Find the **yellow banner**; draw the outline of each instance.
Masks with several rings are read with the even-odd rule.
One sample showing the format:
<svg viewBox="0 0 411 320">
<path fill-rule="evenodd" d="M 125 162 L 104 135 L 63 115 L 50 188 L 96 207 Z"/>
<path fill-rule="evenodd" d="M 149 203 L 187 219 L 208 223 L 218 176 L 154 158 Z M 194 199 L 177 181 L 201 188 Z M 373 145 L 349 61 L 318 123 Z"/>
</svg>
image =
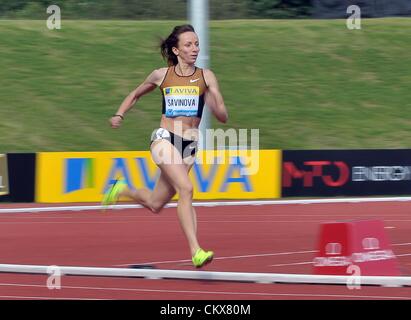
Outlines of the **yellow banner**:
<svg viewBox="0 0 411 320">
<path fill-rule="evenodd" d="M 152 159 L 149 151 L 137 151 L 135 152 L 109 152 L 39 153 L 36 162 L 36 201 L 47 203 L 70 202 L 99 202 L 110 184 L 117 178 L 121 176 L 125 178 L 130 187 L 138 189 L 143 187 L 153 190 L 160 171 Z M 276 198 L 281 197 L 281 177 L 280 172 L 281 150 L 241 151 L 214 151 L 200 152 L 189 175 L 194 187 L 194 199 L 243 199 Z"/>
<path fill-rule="evenodd" d="M 9 193 L 8 173 L 7 158 L 8 157 L 4 154 L 0 154 L 0 195 L 8 195 Z"/>
</svg>

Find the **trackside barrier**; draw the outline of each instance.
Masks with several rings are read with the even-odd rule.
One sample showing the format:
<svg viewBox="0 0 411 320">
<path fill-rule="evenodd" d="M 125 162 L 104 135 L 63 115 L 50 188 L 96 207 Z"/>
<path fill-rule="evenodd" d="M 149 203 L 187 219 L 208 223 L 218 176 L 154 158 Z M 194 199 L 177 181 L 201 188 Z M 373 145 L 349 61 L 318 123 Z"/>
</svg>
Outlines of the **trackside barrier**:
<svg viewBox="0 0 411 320">
<path fill-rule="evenodd" d="M 35 196 L 35 177 L 36 155 L 35 153 L 9 153 L 5 156 L 0 156 L 0 202 L 6 201 L 7 202 L 34 202 Z"/>
<path fill-rule="evenodd" d="M 391 248 L 390 243 L 384 229 L 384 223 L 379 220 L 358 220 L 360 221 L 324 223 L 320 225 L 320 230 L 318 248 L 318 254 L 314 261 L 314 274 L 333 275 L 346 275 L 348 267 L 353 265 L 358 267 L 358 274 L 369 276 L 395 276 L 400 275 L 399 264 L 397 259 Z"/>
<path fill-rule="evenodd" d="M 0 154 L 0 196 L 9 194 L 8 171 L 7 160 L 7 159 L 6 155 L 2 154 Z"/>
<path fill-rule="evenodd" d="M 37 154 L 36 171 L 36 203 L 57 203 L 100 202 L 104 194 L 116 179 L 123 177 L 130 188 L 146 188 L 152 191 L 160 174 L 160 170 L 152 159 L 151 153 L 147 151 L 134 151 L 116 152 L 46 152 Z M 197 200 L 236 199 L 272 199 L 281 197 L 281 150 L 211 150 L 209 151 L 200 151 L 190 173 L 190 177 L 194 190 L 193 198 Z M 177 200 L 177 195 L 172 199 Z M 125 198 L 119 200 L 130 200 Z"/>
<path fill-rule="evenodd" d="M 261 273 L 218 272 L 202 271 L 170 270 L 142 269 L 112 268 L 80 267 L 69 267 L 65 266 L 59 267 L 53 266 L 53 272 L 58 270 L 60 275 L 94 276 L 111 277 L 129 277 L 153 279 L 180 279 L 197 280 L 220 281 L 250 282 L 257 283 L 284 283 L 307 284 L 337 284 L 346 285 L 352 281 L 351 276 L 319 275 L 289 274 Z M 368 276 L 361 276 L 359 279 L 361 285 L 375 285 L 392 287 L 407 286 L 411 286 L 411 277 Z M 28 265 L 0 264 L 0 272 L 7 273 L 46 274 L 50 274 L 50 266 Z"/>
<path fill-rule="evenodd" d="M 282 197 L 318 197 L 396 195 L 411 195 L 411 149 L 377 149 L 375 150 L 283 150 L 282 157 Z"/>
<path fill-rule="evenodd" d="M 316 204 L 326 204 L 349 203 L 360 203 L 393 202 L 411 202 L 411 197 L 386 197 L 382 198 L 341 198 L 319 199 L 287 200 L 270 200 L 242 201 L 221 201 L 199 202 L 193 202 L 193 207 L 210 207 L 233 206 L 252 206 L 275 205 L 282 205 L 297 204 L 301 205 Z M 67 205 L 65 206 L 30 207 L 16 208 L 10 208 L 0 209 L 0 213 L 26 213 L 49 212 L 76 211 L 84 211 L 101 210 L 105 208 L 100 205 L 81 205 L 71 206 Z M 125 209 L 134 209 L 143 208 L 143 206 L 135 204 L 120 204 L 116 205 L 112 205 L 106 208 L 110 209 L 120 210 Z M 176 208 L 178 203 L 172 202 L 165 205 L 165 208 Z"/>
</svg>

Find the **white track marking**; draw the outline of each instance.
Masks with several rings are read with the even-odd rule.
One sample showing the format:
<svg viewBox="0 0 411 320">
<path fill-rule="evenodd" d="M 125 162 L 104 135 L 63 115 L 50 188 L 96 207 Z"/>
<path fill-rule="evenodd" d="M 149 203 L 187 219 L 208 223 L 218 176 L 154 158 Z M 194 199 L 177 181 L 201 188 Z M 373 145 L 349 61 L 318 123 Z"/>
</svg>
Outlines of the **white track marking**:
<svg viewBox="0 0 411 320">
<path fill-rule="evenodd" d="M 304 265 L 311 264 L 314 262 L 310 261 L 303 261 L 305 262 L 289 263 L 284 264 L 280 264 L 268 265 L 271 267 L 289 266 L 298 265 Z M 406 253 L 408 254 L 397 254 L 396 257 L 411 256 L 411 253 Z M 400 243 L 399 245 L 401 245 Z"/>
<path fill-rule="evenodd" d="M 247 258 L 265 257 L 270 256 L 279 256 L 284 255 L 303 254 L 314 253 L 319 252 L 316 250 L 311 250 L 307 251 L 293 251 L 289 252 L 271 253 L 256 254 L 242 255 L 233 256 L 217 257 L 212 260 L 215 260 L 240 259 Z M 146 262 L 130 262 L 132 263 L 114 265 L 112 266 L 119 267 L 123 267 L 133 265 L 157 265 L 161 264 L 180 263 L 191 262 L 191 260 L 185 259 L 179 260 L 158 261 Z M 411 243 L 400 243 L 396 244 L 392 244 L 392 246 L 404 246 L 411 245 Z M 312 262 L 301 262 L 301 264 L 307 264 Z M 396 255 L 399 256 L 404 256 L 402 255 Z M 409 254 L 404 254 L 407 255 Z"/>
<path fill-rule="evenodd" d="M 50 297 L 30 296 L 8 296 L 0 295 L 0 298 L 3 299 L 14 299 L 33 300 L 107 300 L 107 299 L 87 298 L 74 298 L 64 297 L 58 298 L 54 297 Z"/>
<path fill-rule="evenodd" d="M 38 220 L 45 219 L 50 219 L 69 220 L 75 219 L 84 220 L 91 219 L 94 217 L 90 215 L 87 216 L 75 215 L 67 213 L 67 216 L 63 215 L 55 215 L 51 218 L 49 215 L 45 216 L 33 215 L 10 215 L 6 214 L 2 215 L 0 213 L 0 222 L 4 219 L 16 218 L 20 218 L 22 219 L 26 218 Z M 145 221 L 144 219 L 151 222 L 151 219 L 149 220 L 151 213 L 147 211 L 148 213 L 128 215 L 121 215 L 117 214 L 113 215 L 105 215 L 104 218 L 105 220 L 114 219 L 130 219 L 133 221 Z M 276 213 L 270 214 L 266 214 L 252 213 L 254 214 L 241 213 L 241 218 L 260 218 L 273 217 L 273 215 L 276 217 L 290 217 L 290 214 L 280 214 Z M 386 217 L 411 217 L 411 213 L 409 214 L 392 214 L 390 213 L 385 215 L 381 214 L 361 214 L 361 218 L 379 218 L 383 219 Z M 330 214 L 325 215 L 319 214 L 302 214 L 294 212 L 292 214 L 296 217 L 300 218 L 303 217 L 309 217 L 322 219 L 323 217 L 330 218 Z M 352 214 L 344 214 L 332 213 L 333 218 L 340 218 L 352 217 Z M 224 218 L 238 217 L 238 214 L 224 213 Z M 163 221 L 171 216 L 168 215 L 163 215 L 159 221 Z M 207 215 L 210 213 L 197 212 L 198 216 Z M 386 227 L 389 228 L 396 228 L 394 227 Z"/>
<path fill-rule="evenodd" d="M 401 243 L 397 244 L 391 244 L 394 246 L 406 246 L 411 245 L 411 243 Z"/>
<path fill-rule="evenodd" d="M 233 259 L 250 258 L 263 257 L 272 256 L 289 255 L 298 254 L 313 253 L 318 251 L 296 251 L 294 252 L 288 252 L 272 253 L 256 254 L 244 255 L 230 256 L 220 257 L 216 257 L 212 260 L 222 260 Z M 181 260 L 177 260 L 161 261 L 148 262 L 140 263 L 129 263 L 125 264 L 115 265 L 117 267 L 121 267 L 133 265 L 152 265 L 156 264 L 156 265 L 160 264 L 177 263 L 191 262 L 191 260 L 185 259 Z"/>
<path fill-rule="evenodd" d="M 314 199 L 292 200 L 267 200 L 245 201 L 221 201 L 199 202 L 194 202 L 192 206 L 203 207 L 230 206 L 249 206 L 272 205 L 306 204 L 321 204 L 344 203 L 357 203 L 380 202 L 407 202 L 411 201 L 411 197 L 383 197 L 377 198 L 348 198 L 326 199 Z M 60 206 L 38 207 L 16 208 L 12 208 L 0 209 L 0 213 L 25 213 L 46 212 L 69 211 L 103 210 L 105 207 L 98 205 L 91 206 L 87 205 L 82 206 Z M 128 209 L 143 208 L 143 206 L 131 204 L 125 205 L 118 205 L 108 206 L 107 209 Z M 165 208 L 173 208 L 177 207 L 177 203 L 170 203 L 165 206 Z"/>
<path fill-rule="evenodd" d="M 13 225 L 36 224 L 99 224 L 129 224 L 135 221 L 124 221 L 121 220 L 117 221 L 79 221 L 75 222 L 71 221 L 8 221 L 4 222 L 0 221 L 0 225 Z M 321 223 L 326 221 L 322 219 L 316 220 L 206 220 L 198 219 L 198 223 L 237 223 L 241 224 L 248 223 L 258 223 L 262 224 L 269 223 Z M 141 220 L 137 223 L 156 223 L 154 224 L 163 223 L 168 223 L 177 221 L 175 220 L 161 220 L 161 219 L 157 221 L 153 220 Z M 404 220 L 383 220 L 386 222 L 411 222 L 411 219 L 406 219 Z"/>
<path fill-rule="evenodd" d="M 344 298 L 354 298 L 377 299 L 399 299 L 410 300 L 411 297 L 397 296 L 382 296 L 360 295 L 317 294 L 295 293 L 275 293 L 253 292 L 245 292 L 213 291 L 185 290 L 154 289 L 136 288 L 123 288 L 101 287 L 77 286 L 64 286 L 64 289 L 84 290 L 107 291 L 134 292 L 143 292 L 166 293 L 180 293 L 199 294 L 201 295 L 206 294 L 221 295 L 254 296 L 273 296 L 308 297 L 319 298 L 323 297 Z M 0 286 L 37 287 L 44 288 L 44 285 L 31 285 L 7 283 L 0 283 Z M 64 298 L 49 298 L 43 297 L 46 299 L 66 299 Z M 35 299 L 37 297 L 25 297 L 29 299 L 31 298 Z M 74 298 L 65 298 L 69 300 Z M 83 297 L 79 299 L 85 300 Z M 6 296 L 0 296 L 1 297 L 8 297 Z M 15 297 L 19 299 L 19 296 Z M 95 300 L 94 298 L 89 300 Z"/>
<path fill-rule="evenodd" d="M 314 262 L 310 261 L 312 262 L 304 262 L 292 263 L 284 264 L 280 264 L 268 265 L 271 267 L 289 266 L 298 265 L 304 265 L 311 264 Z"/>
</svg>

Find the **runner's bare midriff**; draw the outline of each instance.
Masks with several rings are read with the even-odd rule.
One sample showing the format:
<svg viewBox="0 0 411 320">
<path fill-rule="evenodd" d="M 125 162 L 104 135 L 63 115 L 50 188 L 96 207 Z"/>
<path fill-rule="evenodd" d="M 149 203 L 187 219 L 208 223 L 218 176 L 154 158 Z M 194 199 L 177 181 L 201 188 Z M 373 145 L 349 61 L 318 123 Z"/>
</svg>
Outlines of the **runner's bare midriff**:
<svg viewBox="0 0 411 320">
<path fill-rule="evenodd" d="M 185 139 L 190 140 L 198 140 L 198 127 L 200 123 L 201 119 L 196 117 L 187 117 L 181 116 L 183 117 L 168 118 L 163 114 L 160 124 L 161 127 L 177 135 L 181 136 Z"/>
</svg>

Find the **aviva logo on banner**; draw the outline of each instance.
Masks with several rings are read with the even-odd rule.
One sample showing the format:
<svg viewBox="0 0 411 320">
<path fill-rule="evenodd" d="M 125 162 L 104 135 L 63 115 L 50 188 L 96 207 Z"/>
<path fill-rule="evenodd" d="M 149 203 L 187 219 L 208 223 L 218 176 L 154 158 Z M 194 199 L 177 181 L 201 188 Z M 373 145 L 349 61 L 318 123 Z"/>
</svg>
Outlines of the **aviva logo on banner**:
<svg viewBox="0 0 411 320">
<path fill-rule="evenodd" d="M 95 160 L 91 158 L 75 158 L 73 159 L 66 159 L 65 162 L 65 193 L 67 193 L 87 188 L 95 188 L 95 179 L 94 181 L 95 173 L 95 165 L 94 167 Z"/>
<path fill-rule="evenodd" d="M 88 202 L 100 202 L 105 192 L 113 181 L 121 176 L 125 179 L 131 189 L 146 188 L 152 191 L 161 172 L 152 160 L 150 151 L 135 151 L 133 152 L 75 152 L 71 153 L 55 152 L 38 153 L 36 164 L 36 201 L 45 203 Z M 190 178 L 194 187 L 194 199 L 241 199 L 276 198 L 281 197 L 281 150 L 259 150 L 258 155 L 258 160 L 253 161 L 258 163 L 258 170 L 253 170 L 246 164 L 245 155 L 230 155 L 228 150 L 218 154 L 211 151 L 200 153 L 190 173 Z M 225 158 L 225 162 L 215 161 L 211 163 L 204 161 L 198 161 L 205 156 L 216 160 Z"/>
</svg>

